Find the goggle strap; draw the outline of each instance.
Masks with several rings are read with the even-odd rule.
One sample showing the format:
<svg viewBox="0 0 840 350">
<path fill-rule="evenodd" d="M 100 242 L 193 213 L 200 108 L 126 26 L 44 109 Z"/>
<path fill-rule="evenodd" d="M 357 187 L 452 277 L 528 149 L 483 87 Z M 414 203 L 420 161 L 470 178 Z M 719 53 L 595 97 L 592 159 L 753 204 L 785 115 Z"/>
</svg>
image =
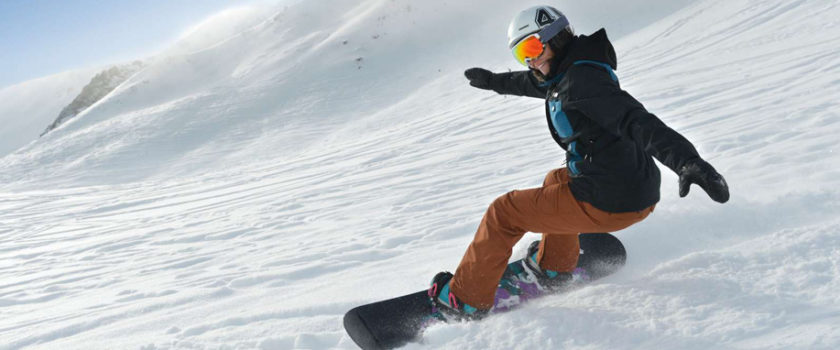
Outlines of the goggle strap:
<svg viewBox="0 0 840 350">
<path fill-rule="evenodd" d="M 552 38 L 568 27 L 569 23 L 568 19 L 564 17 L 561 17 L 556 20 L 547 26 L 541 29 L 537 34 L 541 42 L 545 43 Z"/>
</svg>

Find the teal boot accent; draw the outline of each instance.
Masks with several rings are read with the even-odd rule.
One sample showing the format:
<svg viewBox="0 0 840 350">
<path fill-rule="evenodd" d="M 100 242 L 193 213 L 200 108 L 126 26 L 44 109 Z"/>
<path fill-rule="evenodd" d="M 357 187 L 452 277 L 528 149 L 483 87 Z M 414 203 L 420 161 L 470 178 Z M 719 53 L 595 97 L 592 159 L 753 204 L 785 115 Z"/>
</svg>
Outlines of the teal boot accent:
<svg viewBox="0 0 840 350">
<path fill-rule="evenodd" d="M 561 273 L 553 270 L 543 269 L 540 266 L 540 270 L 544 273 L 545 273 L 548 278 L 555 278 L 559 276 L 560 274 Z M 531 255 L 529 259 L 531 260 L 532 266 L 536 266 L 538 267 L 539 265 L 537 261 L 537 252 L 536 252 Z"/>
<path fill-rule="evenodd" d="M 535 275 L 540 286 L 549 290 L 558 290 L 569 284 L 573 279 L 572 273 L 568 272 L 562 272 L 540 268 L 537 258 L 539 247 L 539 241 L 533 241 L 529 247 L 526 260 L 524 265 Z"/>
<path fill-rule="evenodd" d="M 439 302 L 454 309 L 459 309 L 467 315 L 471 315 L 476 313 L 478 309 L 468 304 L 461 302 L 450 290 L 450 282 L 447 282 L 444 286 L 438 298 L 438 302 Z"/>
<path fill-rule="evenodd" d="M 489 310 L 481 310 L 468 304 L 464 303 L 453 294 L 450 289 L 450 283 L 453 276 L 450 272 L 442 272 L 435 275 L 428 293 L 434 304 L 440 307 L 440 311 L 448 317 L 452 317 L 456 320 L 467 319 L 479 319 L 485 316 Z"/>
</svg>

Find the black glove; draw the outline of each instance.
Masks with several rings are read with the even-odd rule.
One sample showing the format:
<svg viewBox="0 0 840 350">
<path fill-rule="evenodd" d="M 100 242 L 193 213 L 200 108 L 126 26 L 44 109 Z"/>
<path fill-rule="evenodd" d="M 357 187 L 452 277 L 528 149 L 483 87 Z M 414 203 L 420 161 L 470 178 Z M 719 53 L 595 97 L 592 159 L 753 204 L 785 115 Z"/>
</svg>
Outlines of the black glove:
<svg viewBox="0 0 840 350">
<path fill-rule="evenodd" d="M 727 202 L 729 198 L 729 191 L 728 186 L 724 178 L 707 162 L 699 158 L 696 158 L 687 162 L 679 171 L 679 193 L 680 197 L 685 197 L 689 192 L 691 184 L 697 184 L 714 200 L 721 203 Z"/>
<path fill-rule="evenodd" d="M 464 73 L 467 79 L 469 79 L 471 86 L 482 89 L 491 89 L 491 79 L 494 74 L 486 69 L 480 68 L 469 68 Z"/>
</svg>

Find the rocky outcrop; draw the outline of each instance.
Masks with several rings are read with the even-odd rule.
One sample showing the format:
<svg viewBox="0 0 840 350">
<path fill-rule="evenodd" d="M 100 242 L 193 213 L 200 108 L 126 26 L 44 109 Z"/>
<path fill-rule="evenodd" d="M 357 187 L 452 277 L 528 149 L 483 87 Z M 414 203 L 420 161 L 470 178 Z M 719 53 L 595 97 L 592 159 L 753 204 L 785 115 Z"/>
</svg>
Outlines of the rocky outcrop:
<svg viewBox="0 0 840 350">
<path fill-rule="evenodd" d="M 63 108 L 56 119 L 44 130 L 40 136 L 43 136 L 82 112 L 92 105 L 100 100 L 138 71 L 143 68 L 144 64 L 139 60 L 129 64 L 114 66 L 99 73 L 88 83 L 70 104 Z"/>
</svg>

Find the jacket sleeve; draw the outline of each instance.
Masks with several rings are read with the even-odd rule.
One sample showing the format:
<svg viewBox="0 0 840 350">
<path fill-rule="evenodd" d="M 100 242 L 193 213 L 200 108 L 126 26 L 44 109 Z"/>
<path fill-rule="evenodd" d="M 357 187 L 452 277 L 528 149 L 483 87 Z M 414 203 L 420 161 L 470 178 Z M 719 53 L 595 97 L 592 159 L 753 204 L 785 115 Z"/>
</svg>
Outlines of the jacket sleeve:
<svg viewBox="0 0 840 350">
<path fill-rule="evenodd" d="M 510 95 L 525 96 L 539 98 L 545 98 L 547 93 L 547 87 L 540 86 L 536 79 L 530 71 L 514 71 L 516 72 L 494 73 L 490 81 L 490 88 L 497 93 L 505 95 Z"/>
<path fill-rule="evenodd" d="M 570 88 L 574 89 L 572 98 L 564 108 L 577 111 L 594 121 L 610 133 L 620 137 L 625 137 L 631 139 L 649 154 L 671 169 L 676 172 L 691 159 L 698 158 L 699 154 L 690 141 L 680 134 L 666 125 L 657 117 L 646 110 L 642 104 L 621 88 L 603 70 L 599 71 L 594 68 L 586 68 L 583 79 Z M 579 85 L 583 88 L 574 88 Z"/>
</svg>

